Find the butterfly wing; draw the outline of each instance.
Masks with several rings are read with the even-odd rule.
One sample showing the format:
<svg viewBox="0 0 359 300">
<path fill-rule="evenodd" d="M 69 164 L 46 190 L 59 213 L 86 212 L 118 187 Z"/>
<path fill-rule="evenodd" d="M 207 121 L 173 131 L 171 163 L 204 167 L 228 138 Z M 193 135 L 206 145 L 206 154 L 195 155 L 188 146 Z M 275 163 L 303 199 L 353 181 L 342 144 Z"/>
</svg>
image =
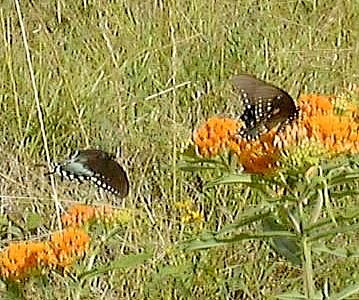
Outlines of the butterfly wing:
<svg viewBox="0 0 359 300">
<path fill-rule="evenodd" d="M 249 101 L 249 104 L 255 104 L 259 98 L 262 98 L 271 99 L 277 96 L 279 91 L 285 92 L 271 84 L 270 84 L 251 75 L 245 74 L 239 74 L 241 75 L 233 76 L 232 81 L 234 86 L 238 91 L 242 98 L 243 97 L 244 101 Z"/>
<path fill-rule="evenodd" d="M 86 164 L 87 158 L 84 156 L 80 155 L 80 151 L 75 151 L 70 158 L 59 163 L 54 163 L 53 171 L 46 174 L 47 175 L 55 173 L 59 174 L 63 178 L 71 180 L 77 180 L 81 181 L 85 180 L 89 180 L 94 173 L 94 172 L 89 169 Z"/>
<path fill-rule="evenodd" d="M 245 125 L 242 129 L 239 134 L 246 139 L 255 139 L 260 135 L 265 132 L 280 124 L 278 130 L 281 130 L 284 125 L 297 117 L 297 109 L 293 100 L 287 92 L 264 81 L 247 74 L 242 74 L 233 77 L 233 84 L 238 91 L 242 99 L 244 107 L 243 112 L 240 117 L 244 121 Z"/>
<path fill-rule="evenodd" d="M 99 186 L 117 195 L 122 198 L 126 197 L 129 192 L 129 180 L 126 172 L 110 155 L 105 152 L 101 151 L 102 152 L 93 153 L 93 155 L 88 156 L 87 163 L 88 167 L 94 172 L 91 179 L 93 181 Z"/>
<path fill-rule="evenodd" d="M 123 198 L 127 196 L 129 192 L 129 180 L 126 171 L 114 160 L 112 156 L 105 152 L 100 150 L 94 150 L 91 149 L 87 150 L 78 150 L 67 160 L 55 165 L 53 171 L 47 174 L 57 173 L 62 177 L 72 180 L 76 179 L 80 181 L 87 180 L 92 181 L 100 187 Z"/>
</svg>

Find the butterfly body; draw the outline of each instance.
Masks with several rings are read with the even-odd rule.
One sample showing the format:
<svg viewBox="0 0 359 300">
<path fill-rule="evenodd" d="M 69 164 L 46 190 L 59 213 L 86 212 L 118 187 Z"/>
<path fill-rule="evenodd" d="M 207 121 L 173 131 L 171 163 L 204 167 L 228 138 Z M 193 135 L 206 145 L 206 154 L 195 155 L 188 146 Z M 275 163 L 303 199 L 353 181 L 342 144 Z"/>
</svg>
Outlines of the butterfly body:
<svg viewBox="0 0 359 300">
<path fill-rule="evenodd" d="M 94 182 L 98 186 L 122 198 L 127 196 L 129 192 L 129 182 L 127 174 L 123 168 L 114 160 L 113 156 L 103 151 L 90 149 L 86 150 L 78 150 L 68 159 L 54 165 L 53 171 L 48 174 L 58 173 L 62 178 L 66 178 L 72 180 L 78 180 L 81 182 L 86 180 Z"/>
<path fill-rule="evenodd" d="M 287 124 L 297 118 L 298 114 L 298 110 L 295 103 L 289 94 L 283 90 L 262 80 L 256 78 L 250 75 L 244 74 L 233 76 L 233 83 L 242 98 L 244 108 L 240 118 L 244 122 L 244 126 L 241 130 L 239 134 L 242 137 L 249 140 L 253 140 L 257 138 L 262 134 L 279 125 L 278 130 L 279 131 Z"/>
</svg>

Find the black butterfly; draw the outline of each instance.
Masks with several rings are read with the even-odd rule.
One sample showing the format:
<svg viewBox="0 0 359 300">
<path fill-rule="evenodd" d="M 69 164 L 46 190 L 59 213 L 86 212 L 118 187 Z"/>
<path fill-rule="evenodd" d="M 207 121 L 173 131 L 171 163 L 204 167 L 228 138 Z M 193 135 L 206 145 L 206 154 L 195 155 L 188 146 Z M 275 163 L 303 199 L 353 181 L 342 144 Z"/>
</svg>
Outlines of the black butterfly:
<svg viewBox="0 0 359 300">
<path fill-rule="evenodd" d="M 63 178 L 66 178 L 72 180 L 76 179 L 81 182 L 85 180 L 91 181 L 100 187 L 122 198 L 126 197 L 129 192 L 129 182 L 127 174 L 123 168 L 115 161 L 113 156 L 101 150 L 93 150 L 89 149 L 87 150 L 77 150 L 70 158 L 59 163 L 55 163 L 51 172 L 46 174 L 47 175 L 57 173 Z"/>
<path fill-rule="evenodd" d="M 262 134 L 273 128 L 279 124 L 277 131 L 282 130 L 285 126 L 298 117 L 298 109 L 294 101 L 288 93 L 281 89 L 273 85 L 247 74 L 243 74 L 232 77 L 233 83 L 235 87 L 239 92 L 244 104 L 244 110 L 240 117 L 240 118 L 244 123 L 244 127 L 240 130 L 239 135 L 243 138 L 249 140 L 255 140 Z"/>
</svg>

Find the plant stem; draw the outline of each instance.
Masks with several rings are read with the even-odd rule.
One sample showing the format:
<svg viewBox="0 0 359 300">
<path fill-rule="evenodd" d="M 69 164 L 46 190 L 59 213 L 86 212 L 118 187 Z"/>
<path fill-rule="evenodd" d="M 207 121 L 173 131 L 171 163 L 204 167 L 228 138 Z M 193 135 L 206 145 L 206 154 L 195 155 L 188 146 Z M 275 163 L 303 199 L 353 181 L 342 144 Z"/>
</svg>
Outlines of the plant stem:
<svg viewBox="0 0 359 300">
<path fill-rule="evenodd" d="M 304 279 L 304 286 L 305 294 L 307 299 L 314 299 L 315 293 L 315 289 L 313 279 L 313 270 L 311 252 L 311 242 L 307 241 L 307 237 L 304 237 L 302 241 L 303 246 L 304 260 L 303 271 L 305 272 L 303 273 Z"/>
</svg>

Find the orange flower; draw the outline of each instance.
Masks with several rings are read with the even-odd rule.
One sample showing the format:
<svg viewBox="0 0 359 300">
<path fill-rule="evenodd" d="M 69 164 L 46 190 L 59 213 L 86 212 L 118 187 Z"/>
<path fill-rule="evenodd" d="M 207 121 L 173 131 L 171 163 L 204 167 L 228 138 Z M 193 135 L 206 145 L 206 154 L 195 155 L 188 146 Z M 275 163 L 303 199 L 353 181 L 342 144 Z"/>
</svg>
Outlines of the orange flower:
<svg viewBox="0 0 359 300">
<path fill-rule="evenodd" d="M 313 136 L 321 141 L 328 149 L 332 154 L 336 154 L 345 152 L 352 153 L 357 153 L 359 149 L 359 134 L 358 136 L 359 129 L 358 124 L 353 121 L 351 117 L 343 117 L 331 115 L 326 116 L 315 116 L 310 118 L 306 121 L 306 125 L 311 127 Z"/>
<path fill-rule="evenodd" d="M 274 137 L 275 139 L 275 130 L 272 130 L 267 133 L 260 136 L 258 140 L 252 141 L 248 141 L 241 139 L 237 138 L 237 140 L 233 139 L 231 143 L 229 143 L 229 149 L 233 152 L 238 156 L 239 162 L 243 167 L 246 172 L 257 174 L 267 174 L 271 173 L 275 170 L 277 166 L 277 162 L 280 154 L 279 148 L 275 146 Z"/>
<path fill-rule="evenodd" d="M 302 114 L 310 116 L 314 115 L 331 113 L 333 110 L 333 106 L 331 102 L 332 98 L 332 97 L 325 96 L 321 95 L 302 95 L 298 100 L 298 105 Z"/>
<path fill-rule="evenodd" d="M 71 227 L 63 231 L 54 233 L 50 239 L 49 244 L 58 260 L 57 264 L 63 267 L 66 267 L 72 263 L 74 259 L 74 256 L 82 256 L 87 249 L 90 239 L 87 233 L 82 230 L 78 228 Z"/>
<path fill-rule="evenodd" d="M 53 268 L 60 267 L 64 268 L 70 266 L 74 261 L 76 257 L 84 255 L 89 243 L 89 236 L 81 229 L 70 228 L 63 231 L 54 233 L 51 237 L 50 241 L 40 242 L 22 242 L 12 243 L 4 250 L 0 252 L 0 276 L 3 278 L 8 278 L 14 280 L 20 279 L 26 276 L 33 269 L 37 267 L 49 267 Z"/>
<path fill-rule="evenodd" d="M 227 118 L 214 117 L 207 120 L 207 122 L 194 132 L 193 137 L 196 147 L 201 156 L 208 157 L 216 155 L 227 146 L 230 141 L 230 138 L 238 131 L 239 127 L 239 123 L 235 120 Z"/>
<path fill-rule="evenodd" d="M 31 258 L 31 254 L 28 249 L 27 244 L 23 243 L 14 243 L 9 246 L 5 251 L 1 253 L 0 258 L 0 268 L 1 276 L 7 278 L 16 278 L 20 277 L 25 274 L 27 270 L 33 267 L 33 261 Z"/>
<path fill-rule="evenodd" d="M 37 262 L 39 266 L 51 267 L 55 267 L 57 263 L 58 260 L 51 246 L 48 242 L 40 242 L 38 243 L 34 243 L 34 251 Z"/>
<path fill-rule="evenodd" d="M 62 216 L 62 222 L 65 227 L 76 226 L 80 226 L 88 222 L 95 217 L 95 208 L 91 206 L 79 204 L 73 206 L 69 208 L 67 213 Z"/>
<path fill-rule="evenodd" d="M 248 148 L 242 151 L 239 156 L 239 161 L 244 168 L 246 172 L 257 174 L 269 174 L 274 172 L 277 167 L 277 162 L 279 157 L 279 153 L 278 149 L 271 144 L 261 142 L 259 143 L 254 143 Z"/>
<path fill-rule="evenodd" d="M 65 227 L 78 227 L 96 220 L 100 220 L 106 223 L 116 222 L 117 218 L 121 217 L 119 211 L 115 210 L 108 206 L 92 206 L 80 204 L 75 205 L 68 209 L 68 212 L 62 216 L 62 222 Z"/>
<path fill-rule="evenodd" d="M 226 118 L 219 118 L 215 117 L 210 119 L 194 133 L 194 141 L 197 147 L 199 153 L 203 156 L 216 156 L 221 150 L 228 149 L 235 153 L 239 157 L 239 161 L 247 172 L 254 173 L 269 173 L 274 170 L 279 153 L 279 149 L 273 146 L 273 141 L 275 134 L 275 130 L 272 130 L 266 134 L 262 135 L 257 141 L 247 141 L 242 139 L 237 136 L 238 130 L 240 127 L 238 121 L 233 120 Z"/>
<path fill-rule="evenodd" d="M 318 111 L 314 114 L 303 115 L 301 119 L 298 122 L 298 128 L 291 131 L 301 130 L 305 127 L 306 137 L 320 142 L 327 150 L 329 154 L 333 155 L 343 153 L 357 153 L 359 150 L 359 124 L 356 115 L 357 109 L 349 103 L 344 106 L 344 110 L 342 114 L 337 114 L 334 106 L 329 101 L 333 98 L 328 98 L 326 106 L 327 109 Z M 317 103 L 313 100 L 317 99 L 312 96 L 309 99 L 312 107 L 317 107 L 324 102 L 323 96 L 318 96 Z M 306 97 L 302 96 L 300 104 L 302 109 L 303 106 L 308 105 L 305 101 Z M 328 108 L 331 104 L 331 110 Z"/>
</svg>

